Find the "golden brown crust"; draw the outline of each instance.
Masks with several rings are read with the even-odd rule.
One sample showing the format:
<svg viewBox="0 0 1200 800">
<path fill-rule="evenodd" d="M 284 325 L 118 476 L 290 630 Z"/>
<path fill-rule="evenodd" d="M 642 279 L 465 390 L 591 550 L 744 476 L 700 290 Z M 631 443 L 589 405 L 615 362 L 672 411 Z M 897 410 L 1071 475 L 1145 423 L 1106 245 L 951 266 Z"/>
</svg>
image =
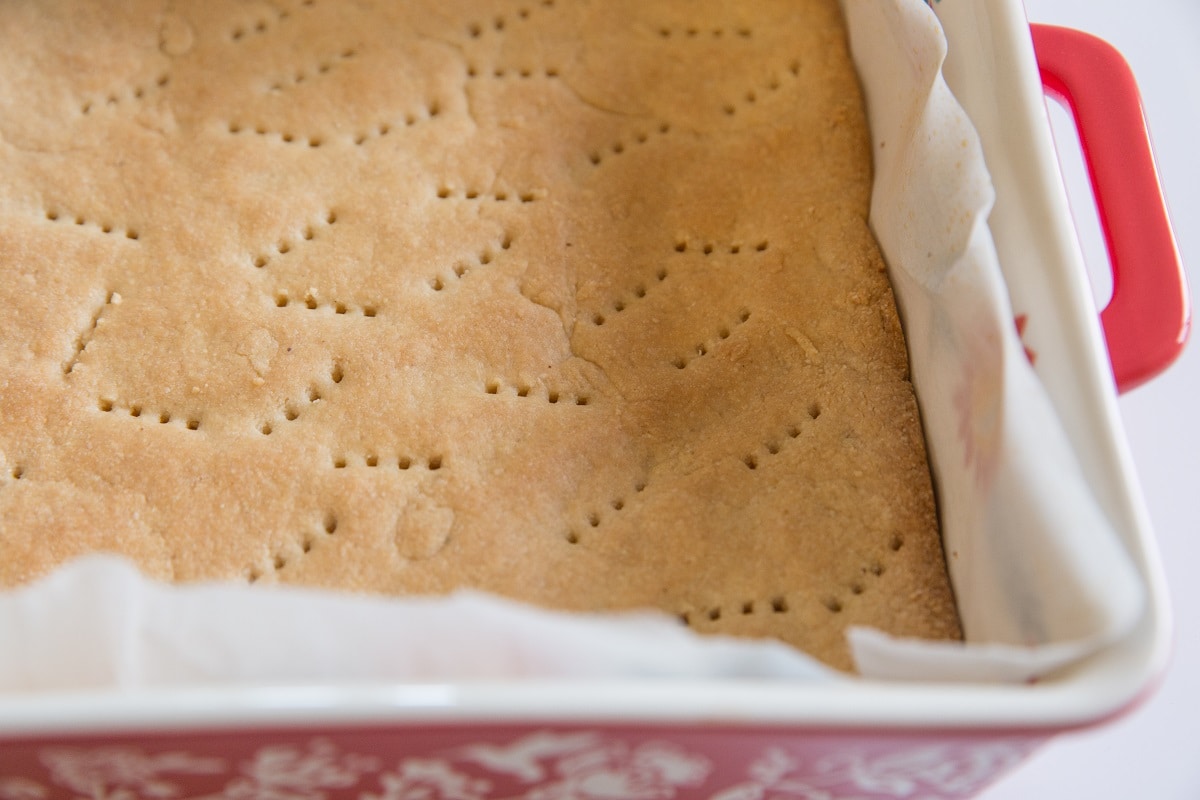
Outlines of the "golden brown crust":
<svg viewBox="0 0 1200 800">
<path fill-rule="evenodd" d="M 465 584 L 556 607 L 597 610 L 653 605 L 684 616 L 697 630 L 779 637 L 845 668 L 844 626 L 866 623 L 900 635 L 958 637 L 904 345 L 884 267 L 866 224 L 871 159 L 860 95 L 834 0 L 583 3 L 561 0 L 392 4 L 147 2 L 120 5 L 76 1 L 0 5 L 0 227 L 0 271 L 0 585 L 20 584 L 89 549 L 126 553 L 154 577 L 298 582 L 382 593 L 443 592 Z"/>
</svg>

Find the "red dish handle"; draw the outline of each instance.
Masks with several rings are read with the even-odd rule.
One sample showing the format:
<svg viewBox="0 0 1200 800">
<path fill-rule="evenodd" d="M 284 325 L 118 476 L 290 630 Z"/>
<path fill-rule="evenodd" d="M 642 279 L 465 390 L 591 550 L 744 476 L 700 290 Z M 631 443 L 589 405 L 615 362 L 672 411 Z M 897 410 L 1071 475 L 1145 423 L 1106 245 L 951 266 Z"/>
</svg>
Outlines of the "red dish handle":
<svg viewBox="0 0 1200 800">
<path fill-rule="evenodd" d="M 1030 26 L 1045 93 L 1063 104 L 1073 115 L 1090 178 L 1113 272 L 1112 299 L 1100 315 L 1117 387 L 1122 392 L 1138 386 L 1166 369 L 1179 355 L 1190 331 L 1190 313 L 1186 281 L 1161 189 L 1138 89 L 1130 68 L 1119 52 L 1105 41 L 1076 30 L 1037 24 Z"/>
</svg>

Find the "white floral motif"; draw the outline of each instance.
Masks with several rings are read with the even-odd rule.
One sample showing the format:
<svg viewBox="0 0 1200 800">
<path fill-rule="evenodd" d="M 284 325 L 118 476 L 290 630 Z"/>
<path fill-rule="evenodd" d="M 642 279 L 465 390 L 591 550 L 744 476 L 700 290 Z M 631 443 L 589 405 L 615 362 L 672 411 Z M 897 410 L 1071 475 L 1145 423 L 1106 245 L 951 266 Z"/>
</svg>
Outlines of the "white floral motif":
<svg viewBox="0 0 1200 800">
<path fill-rule="evenodd" d="M 182 753 L 166 753 L 150 756 L 137 749 L 117 747 L 107 747 L 92 750 L 53 748 L 42 751 L 41 759 L 50 771 L 52 781 L 93 800 L 137 800 L 176 797 L 179 791 L 178 786 L 165 779 L 167 774 L 220 774 L 226 767 L 221 759 L 197 757 Z"/>
<path fill-rule="evenodd" d="M 17 777 L 0 778 L 0 800 L 43 800 L 48 797 L 47 790 L 39 784 L 29 779 Z"/>
<path fill-rule="evenodd" d="M 789 778 L 789 773 L 800 771 L 801 763 L 780 748 L 770 748 L 749 767 L 750 781 L 730 787 L 712 796 L 709 800 L 785 800 L 852 800 L 834 795 L 794 776 Z"/>
<path fill-rule="evenodd" d="M 666 800 L 674 797 L 678 787 L 698 784 L 704 780 L 711 768 L 707 759 L 687 753 L 672 745 L 658 742 L 646 743 L 634 748 L 623 742 L 605 742 L 600 735 L 588 733 L 564 734 L 541 731 L 506 745 L 477 744 L 462 749 L 455 754 L 456 758 L 480 765 L 492 772 L 511 775 L 526 783 L 544 782 L 550 774 L 557 778 L 532 789 L 522 796 L 528 800 Z"/>
<path fill-rule="evenodd" d="M 454 770 L 443 760 L 407 759 L 398 767 L 397 771 L 383 774 L 380 779 L 384 790 L 382 795 L 367 794 L 360 800 L 485 800 L 491 787 L 488 781 L 472 778 Z"/>
<path fill-rule="evenodd" d="M 936 791 L 948 797 L 967 797 L 979 790 L 997 773 L 1016 764 L 1024 752 L 1002 743 L 968 748 L 933 745 L 904 752 L 888 753 L 870 757 L 857 753 L 840 754 L 822 759 L 816 766 L 818 772 L 846 776 L 859 788 L 889 797 L 905 798 L 912 797 L 921 791 Z"/>
<path fill-rule="evenodd" d="M 392 771 L 377 775 L 382 794 L 362 793 L 361 800 L 486 800 L 493 788 L 491 781 L 459 771 L 453 764 L 466 764 L 531 786 L 522 797 L 528 800 L 672 800 L 680 787 L 700 785 L 712 770 L 709 760 L 668 743 L 650 742 L 634 745 L 593 733 L 557 733 L 541 731 L 504 745 L 478 743 L 443 754 L 444 758 L 408 758 Z M 73 800 L 166 800 L 180 796 L 180 787 L 166 779 L 170 774 L 225 775 L 229 765 L 220 758 L 204 758 L 177 752 L 149 755 L 135 748 L 105 747 L 93 749 L 48 748 L 40 754 L 54 784 L 79 793 Z M 343 753 L 328 739 L 314 739 L 305 746 L 281 745 L 261 747 L 221 791 L 192 800 L 326 800 L 329 790 L 356 789 L 379 769 L 378 759 Z M 21 778 L 0 779 L 0 800 L 44 800 L 54 794 L 37 781 Z"/>
<path fill-rule="evenodd" d="M 671 800 L 679 787 L 697 785 L 707 777 L 711 767 L 707 759 L 688 753 L 669 743 L 650 742 L 631 749 L 625 742 L 614 742 L 565 757 L 555 764 L 555 773 L 560 776 L 560 780 L 533 789 L 523 796 L 527 800 Z"/>
<path fill-rule="evenodd" d="M 834 800 L 834 796 L 826 791 L 799 780 L 794 776 L 789 779 L 788 774 L 800 770 L 800 762 L 780 748 L 770 748 L 750 766 L 748 771 L 751 781 L 728 788 L 713 796 L 710 800 L 763 800 L 767 797 L 792 800 Z M 837 798 L 837 800 L 851 800 L 848 798 Z"/>
<path fill-rule="evenodd" d="M 375 759 L 356 755 L 340 755 L 335 745 L 328 740 L 317 739 L 310 742 L 306 751 L 287 745 L 265 747 L 258 751 L 253 762 L 241 766 L 245 777 L 234 780 L 217 796 L 226 800 L 323 800 L 327 796 L 323 790 L 355 787 L 363 774 L 374 772 L 379 766 Z"/>
<path fill-rule="evenodd" d="M 543 779 L 546 773 L 543 760 L 576 752 L 599 743 L 600 739 L 597 735 L 588 733 L 563 734 L 541 731 L 526 736 L 509 745 L 476 744 L 461 749 L 456 755 L 463 760 L 476 763 L 492 772 L 512 775 L 524 782 L 531 782 Z"/>
<path fill-rule="evenodd" d="M 859 751 L 841 752 L 818 759 L 807 768 L 794 756 L 779 748 L 770 748 L 749 769 L 750 781 L 726 789 L 713 796 L 712 800 L 876 800 L 882 798 L 911 798 L 915 800 L 952 800 L 973 796 L 997 775 L 1015 765 L 1027 751 L 1027 745 L 995 743 L 976 746 L 927 745 L 907 750 L 870 754 Z"/>
<path fill-rule="evenodd" d="M 503 745 L 480 743 L 444 753 L 442 758 L 410 758 L 378 777 L 382 794 L 361 794 L 361 800 L 484 800 L 492 795 L 492 782 L 457 770 L 453 765 L 460 762 L 529 785 L 519 800 L 672 800 L 680 788 L 700 786 L 712 771 L 709 759 L 665 742 L 635 744 L 592 733 L 563 734 L 541 731 Z M 904 750 L 849 748 L 808 760 L 781 747 L 767 749 L 748 768 L 747 780 L 712 795 L 712 800 L 960 800 L 976 793 L 998 774 L 1014 766 L 1034 746 L 1031 742 L 1014 741 L 979 744 L 925 744 Z M 167 800 L 181 793 L 169 776 L 226 774 L 226 761 L 176 752 L 149 755 L 133 747 L 104 747 L 93 749 L 47 748 L 39 754 L 54 784 L 74 791 L 73 800 Z M 292 745 L 263 746 L 223 791 L 198 800 L 326 800 L 328 790 L 355 789 L 379 768 L 377 759 L 343 753 L 329 740 L 315 738 L 304 747 Z M 0 776 L 0 800 L 41 800 L 58 795 L 32 779 Z"/>
</svg>

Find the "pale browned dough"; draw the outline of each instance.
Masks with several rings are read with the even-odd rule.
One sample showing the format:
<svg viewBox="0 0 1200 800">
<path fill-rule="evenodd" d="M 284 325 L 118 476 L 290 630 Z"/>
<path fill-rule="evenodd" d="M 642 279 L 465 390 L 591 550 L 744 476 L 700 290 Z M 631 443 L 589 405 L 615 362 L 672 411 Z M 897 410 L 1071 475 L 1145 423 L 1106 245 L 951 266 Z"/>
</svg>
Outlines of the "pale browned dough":
<svg viewBox="0 0 1200 800">
<path fill-rule="evenodd" d="M 843 669 L 850 665 L 842 631 L 856 623 L 907 636 L 959 637 L 901 330 L 883 263 L 867 226 L 871 154 L 860 94 L 835 0 L 446 0 L 381 4 L 296 0 L 269 3 L 48 1 L 0 3 L 0 585 L 20 585 L 85 551 L 123 552 L 155 578 L 301 583 L 380 593 L 439 593 L 470 585 L 557 609 L 660 607 L 701 631 L 781 638 Z"/>
</svg>

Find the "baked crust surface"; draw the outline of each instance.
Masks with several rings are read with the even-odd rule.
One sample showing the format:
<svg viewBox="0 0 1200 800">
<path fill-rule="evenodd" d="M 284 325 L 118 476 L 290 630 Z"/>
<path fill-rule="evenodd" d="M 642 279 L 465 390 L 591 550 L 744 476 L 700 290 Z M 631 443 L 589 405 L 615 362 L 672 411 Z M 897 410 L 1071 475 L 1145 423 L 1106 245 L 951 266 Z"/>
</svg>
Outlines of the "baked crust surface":
<svg viewBox="0 0 1200 800">
<path fill-rule="evenodd" d="M 907 636 L 959 637 L 904 344 L 884 266 L 866 223 L 872 160 L 862 103 L 836 1 L 451 0 L 423 3 L 52 2 L 0 3 L 0 585 L 21 585 L 82 552 L 122 552 L 157 579 L 275 581 L 381 593 L 439 593 L 467 585 L 566 610 L 660 607 L 703 631 L 780 638 L 842 668 L 850 666 L 842 630 L 856 623 Z"/>
</svg>

